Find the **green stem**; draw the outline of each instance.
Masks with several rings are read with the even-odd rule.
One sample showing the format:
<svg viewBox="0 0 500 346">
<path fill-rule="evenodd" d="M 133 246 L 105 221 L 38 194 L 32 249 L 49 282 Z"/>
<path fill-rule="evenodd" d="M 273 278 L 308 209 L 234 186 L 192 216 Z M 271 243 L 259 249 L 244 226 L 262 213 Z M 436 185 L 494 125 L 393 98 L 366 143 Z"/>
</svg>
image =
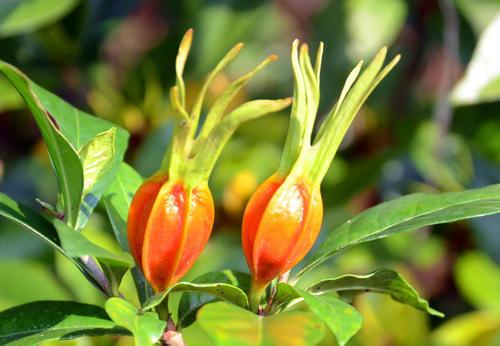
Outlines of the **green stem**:
<svg viewBox="0 0 500 346">
<path fill-rule="evenodd" d="M 251 287 L 250 285 L 249 300 L 250 310 L 256 313 L 260 312 L 259 311 L 260 303 L 263 295 L 267 286 L 267 284 L 261 285 L 252 280 Z"/>
<path fill-rule="evenodd" d="M 158 305 L 157 305 L 155 309 L 158 314 L 158 315 L 161 320 L 168 321 L 170 316 L 168 305 L 168 294 L 167 297 Z"/>
</svg>

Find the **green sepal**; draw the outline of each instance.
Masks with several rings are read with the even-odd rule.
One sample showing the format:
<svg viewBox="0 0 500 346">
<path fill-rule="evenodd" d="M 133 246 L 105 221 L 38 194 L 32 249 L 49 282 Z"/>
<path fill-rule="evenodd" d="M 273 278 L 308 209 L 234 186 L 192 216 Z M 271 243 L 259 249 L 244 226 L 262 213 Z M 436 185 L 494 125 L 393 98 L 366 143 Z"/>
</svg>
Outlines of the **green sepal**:
<svg viewBox="0 0 500 346">
<path fill-rule="evenodd" d="M 320 100 L 320 73 L 323 50 L 323 43 L 319 46 L 316 56 L 316 61 L 313 68 L 309 55 L 308 46 L 304 44 L 298 49 L 299 41 L 295 40 L 292 46 L 292 66 L 294 74 L 294 99 L 286 142 L 278 173 L 306 178 L 313 184 L 320 184 L 326 173 L 346 132 L 360 108 L 374 89 L 398 62 L 400 57 L 396 56 L 386 67 L 382 68 L 387 52 L 385 47 L 381 49 L 372 62 L 359 77 L 362 61 L 357 65 L 348 76 L 337 104 L 332 108 L 313 140 L 312 135 Z"/>
<path fill-rule="evenodd" d="M 366 100 L 376 87 L 387 75 L 401 59 L 399 54 L 382 69 L 387 52 L 387 48 L 383 47 L 377 54 L 371 63 L 361 74 L 357 79 L 361 67 L 361 63 L 356 66 L 347 79 L 337 105 L 332 108 L 325 121 L 322 125 L 314 142 L 312 155 L 314 160 L 310 169 L 312 181 L 321 182 L 325 175 L 344 137 L 354 118 Z"/>
<path fill-rule="evenodd" d="M 265 114 L 283 109 L 291 103 L 289 99 L 279 100 L 261 100 L 247 102 L 229 114 L 225 114 L 228 106 L 242 87 L 261 70 L 277 58 L 272 54 L 252 70 L 232 83 L 228 87 L 216 100 L 208 112 L 204 122 L 198 132 L 198 124 L 206 93 L 215 76 L 221 72 L 237 55 L 243 46 L 241 42 L 234 46 L 208 75 L 196 99 L 191 111 L 186 110 L 185 97 L 186 99 L 184 81 L 182 76 L 192 41 L 192 30 L 189 30 L 182 40 L 176 62 L 176 85 L 170 90 L 170 98 L 174 112 L 178 115 L 171 149 L 166 153 L 163 166 L 168 166 L 169 180 L 175 181 L 182 180 L 188 189 L 195 187 L 207 180 L 220 153 L 234 131 L 243 122 Z"/>
</svg>

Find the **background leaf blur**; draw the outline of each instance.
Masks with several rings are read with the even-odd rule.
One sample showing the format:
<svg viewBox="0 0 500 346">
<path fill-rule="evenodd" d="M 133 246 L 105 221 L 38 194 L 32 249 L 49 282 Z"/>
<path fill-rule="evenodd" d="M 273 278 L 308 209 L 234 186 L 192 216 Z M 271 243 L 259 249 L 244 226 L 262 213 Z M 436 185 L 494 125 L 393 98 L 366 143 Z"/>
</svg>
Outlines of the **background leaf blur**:
<svg viewBox="0 0 500 346">
<path fill-rule="evenodd" d="M 188 95 L 197 93 L 203 82 L 202 78 L 235 42 L 246 41 L 240 59 L 214 81 L 207 94 L 207 108 L 234 77 L 272 52 L 281 58 L 237 95 L 238 103 L 254 97 L 283 98 L 292 94 L 289 51 L 292 38 L 299 37 L 314 46 L 325 41 L 321 110 L 330 109 L 341 88 L 341 82 L 359 59 L 370 59 L 379 46 L 388 44 L 391 54 L 402 53 L 402 63 L 369 100 L 352 125 L 323 184 L 325 218 L 320 243 L 331 231 L 370 206 L 413 192 L 457 191 L 500 183 L 500 130 L 498 17 L 500 9 L 499 0 L 302 0 L 248 1 L 240 0 L 180 1 L 24 0 L 0 0 L 0 59 L 18 67 L 38 85 L 84 111 L 120 126 L 132 133 L 124 159 L 145 178 L 157 169 L 172 133 L 168 88 L 175 83 L 174 62 L 178 42 L 187 28 L 193 27 L 197 33 L 185 76 Z M 334 256 L 298 283 L 305 289 L 323 277 L 335 277 L 349 272 L 365 274 L 382 267 L 396 268 L 445 319 L 430 317 L 377 293 L 362 294 L 353 299 L 364 320 L 360 333 L 348 343 L 352 345 L 457 345 L 499 345 L 500 323 L 498 311 L 500 272 L 500 216 L 496 215 L 424 229 L 362 245 Z M 216 225 L 211 241 L 185 281 L 219 270 L 248 271 L 240 247 L 239 231 L 244 205 L 258 184 L 276 169 L 288 125 L 287 112 L 244 123 L 225 149 L 210 181 L 217 207 Z M 0 222 L 0 310 L 37 300 L 75 300 L 102 306 L 103 298 L 66 259 L 34 236 L 2 218 Z M 0 191 L 42 213 L 47 212 L 35 199 L 57 206 L 58 188 L 48 153 L 33 118 L 14 89 L 2 74 L 0 78 Z M 100 188 L 103 197 L 82 230 L 83 237 L 117 257 L 127 246 L 123 233 L 127 199 L 142 178 L 122 167 L 110 173 L 111 189 Z M 188 305 L 204 297 L 174 293 L 169 302 L 176 312 L 189 313 Z M 91 345 L 132 345 L 132 336 L 83 339 Z M 186 329 L 187 340 L 207 340 L 206 324 L 195 322 Z M 131 274 L 125 274 L 119 290 L 128 291 Z M 201 314 L 226 307 L 220 301 Z M 44 287 L 38 292 L 26 289 L 26 285 Z M 307 320 L 313 326 L 316 318 L 313 314 Z M 131 186 L 117 186 L 122 179 Z M 333 338 L 325 329 L 326 340 Z"/>
</svg>

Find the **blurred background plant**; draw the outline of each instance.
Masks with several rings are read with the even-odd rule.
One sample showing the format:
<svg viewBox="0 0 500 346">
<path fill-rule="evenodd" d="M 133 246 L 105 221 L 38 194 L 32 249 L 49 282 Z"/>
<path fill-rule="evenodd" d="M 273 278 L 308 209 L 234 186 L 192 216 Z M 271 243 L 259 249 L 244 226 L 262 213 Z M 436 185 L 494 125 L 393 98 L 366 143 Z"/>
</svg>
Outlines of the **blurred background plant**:
<svg viewBox="0 0 500 346">
<path fill-rule="evenodd" d="M 198 32 L 187 70 L 187 88 L 195 91 L 201 87 L 201 78 L 238 40 L 247 42 L 240 59 L 214 82 L 209 91 L 208 103 L 227 85 L 231 77 L 269 54 L 277 53 L 281 58 L 239 94 L 239 102 L 251 97 L 281 98 L 292 94 L 292 78 L 288 53 L 292 38 L 299 37 L 315 46 L 321 39 L 326 45 L 323 67 L 322 100 L 334 100 L 346 75 L 359 59 L 369 59 L 382 44 L 403 55 L 401 64 L 359 113 L 324 183 L 325 231 L 376 203 L 417 191 L 454 191 L 500 182 L 500 0 L 276 0 L 272 1 L 210 0 L 161 1 L 157 0 L 5 0 L 0 2 L 0 58 L 19 67 L 41 86 L 51 90 L 78 107 L 123 126 L 132 134 L 126 159 L 145 177 L 155 172 L 172 133 L 168 88 L 175 83 L 174 61 L 178 43 L 188 26 Z M 351 345 L 500 345 L 500 215 L 405 234 L 357 247 L 323 266 L 324 274 L 365 273 L 383 266 L 397 268 L 447 317 L 442 321 L 373 293 L 362 296 L 354 303 L 364 315 L 365 325 Z M 239 241 L 241 217 L 245 203 L 258 184 L 276 169 L 287 128 L 288 113 L 273 115 L 245 124 L 227 146 L 212 177 L 211 185 L 218 211 L 214 236 L 189 277 L 220 269 L 247 270 Z M 99 294 L 67 261 L 31 235 L 2 219 L 0 223 L 0 310 L 26 302 L 43 299 L 74 299 L 89 303 L 103 303 Z M 35 124 L 14 88 L 0 75 L 0 190 L 25 204 L 40 208 L 40 201 L 55 203 L 57 187 L 46 151 Z M 84 230 L 86 235 L 111 251 L 117 246 L 101 205 Z M 130 337 L 82 339 L 57 344 L 101 345 L 133 343 Z M 324 111 L 332 105 L 325 103 L 320 106 Z"/>
</svg>

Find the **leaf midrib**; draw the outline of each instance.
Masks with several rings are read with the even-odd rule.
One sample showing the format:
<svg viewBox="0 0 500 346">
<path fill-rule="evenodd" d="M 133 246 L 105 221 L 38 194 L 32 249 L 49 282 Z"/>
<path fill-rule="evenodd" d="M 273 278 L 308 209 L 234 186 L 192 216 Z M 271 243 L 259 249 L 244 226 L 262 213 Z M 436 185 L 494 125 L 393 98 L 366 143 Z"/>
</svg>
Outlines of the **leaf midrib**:
<svg viewBox="0 0 500 346">
<path fill-rule="evenodd" d="M 67 215 L 66 220 L 70 220 L 73 225 L 73 204 L 71 200 L 71 196 L 69 184 L 69 181 L 64 171 L 60 173 L 62 173 L 60 177 L 62 181 L 64 186 L 63 193 L 65 197 L 65 202 L 68 204 L 65 211 Z M 35 105 L 44 113 L 46 120 L 55 132 L 56 132 L 64 138 L 57 128 L 54 127 L 45 108 L 41 102 L 37 95 L 32 88 L 32 82 L 23 78 L 24 82 L 26 83 L 32 97 L 35 102 Z M 66 167 L 62 158 L 62 154 L 60 150 L 58 142 L 56 137 L 52 131 L 48 131 L 48 133 L 51 137 L 54 142 L 55 146 L 54 146 L 57 153 L 56 158 L 58 161 L 59 167 Z M 74 150 L 71 145 L 67 140 L 66 142 L 69 147 Z M 78 211 L 78 208 L 74 209 Z"/>
</svg>

